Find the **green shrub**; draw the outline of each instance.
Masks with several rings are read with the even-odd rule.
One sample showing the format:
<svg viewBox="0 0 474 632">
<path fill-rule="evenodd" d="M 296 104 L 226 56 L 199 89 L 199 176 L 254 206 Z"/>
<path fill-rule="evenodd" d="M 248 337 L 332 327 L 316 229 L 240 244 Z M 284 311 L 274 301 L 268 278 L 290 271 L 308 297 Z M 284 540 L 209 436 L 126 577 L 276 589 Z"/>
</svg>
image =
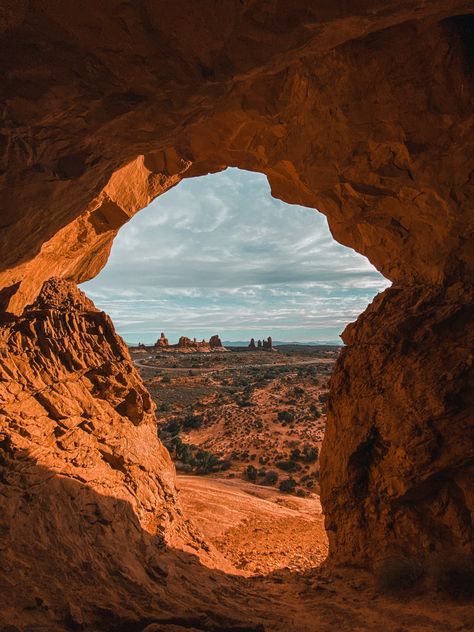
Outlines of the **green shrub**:
<svg viewBox="0 0 474 632">
<path fill-rule="evenodd" d="M 279 486 L 279 490 L 284 493 L 292 493 L 296 486 L 296 482 L 293 478 L 288 478 L 280 482 Z"/>
<path fill-rule="evenodd" d="M 246 469 L 245 474 L 246 478 L 251 482 L 256 482 L 257 476 L 257 469 L 252 465 L 248 465 Z"/>
<path fill-rule="evenodd" d="M 254 406 L 253 402 L 243 399 L 236 399 L 236 402 L 239 407 L 249 407 Z"/>
<path fill-rule="evenodd" d="M 301 454 L 301 450 L 298 448 L 294 448 L 291 453 L 290 458 L 290 460 L 295 461 L 300 458 Z"/>
<path fill-rule="evenodd" d="M 286 460 L 284 461 L 277 461 L 275 464 L 278 468 L 288 472 L 293 472 L 297 471 L 301 469 L 301 466 L 296 462 L 292 460 Z"/>
<path fill-rule="evenodd" d="M 265 485 L 273 485 L 277 483 L 279 477 L 277 472 L 271 470 L 266 472 L 264 482 Z"/>
<path fill-rule="evenodd" d="M 177 458 L 185 464 L 190 464 L 193 459 L 193 452 L 192 448 L 189 444 L 183 443 L 180 439 L 180 444 L 176 446 L 175 453 Z"/>
<path fill-rule="evenodd" d="M 305 444 L 304 449 L 304 458 L 307 463 L 311 463 L 317 461 L 319 454 L 318 448 L 315 446 L 311 447 Z"/>
<path fill-rule="evenodd" d="M 176 419 L 172 419 L 162 425 L 162 430 L 174 436 L 178 434 L 180 430 L 180 424 L 178 420 Z"/>
<path fill-rule="evenodd" d="M 199 429 L 202 425 L 202 416 L 196 415 L 189 415 L 183 419 L 183 429 L 186 431 L 193 429 Z"/>
<path fill-rule="evenodd" d="M 288 422 L 292 422 L 294 419 L 294 415 L 292 412 L 288 411 L 279 411 L 278 414 L 278 419 L 279 421 Z"/>
</svg>

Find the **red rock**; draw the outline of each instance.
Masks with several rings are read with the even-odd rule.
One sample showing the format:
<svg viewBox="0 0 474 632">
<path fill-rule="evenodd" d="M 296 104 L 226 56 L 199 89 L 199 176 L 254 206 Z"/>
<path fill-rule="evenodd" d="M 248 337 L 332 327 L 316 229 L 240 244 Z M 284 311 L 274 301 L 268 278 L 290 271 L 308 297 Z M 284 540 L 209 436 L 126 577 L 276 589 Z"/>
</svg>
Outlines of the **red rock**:
<svg viewBox="0 0 474 632">
<path fill-rule="evenodd" d="M 160 337 L 156 342 L 154 346 L 157 347 L 168 347 L 169 345 L 168 338 L 165 336 L 163 332 L 161 332 Z"/>
<path fill-rule="evenodd" d="M 25 605 L 39 585 L 52 605 L 41 626 L 49 630 L 66 616 L 70 625 L 97 628 L 97 613 L 112 603 L 120 629 L 128 608 L 143 612 L 157 596 L 150 586 L 160 575 L 156 549 L 142 532 L 187 539 L 177 507 L 170 460 L 156 438 L 152 409 L 122 341 L 114 334 L 111 321 L 72 289 L 57 282 L 40 289 L 52 276 L 80 283 L 95 276 L 106 263 L 114 235 L 136 212 L 182 179 L 218 171 L 230 165 L 266 174 L 274 197 L 323 211 L 335 239 L 363 254 L 394 284 L 344 334 L 347 343 L 332 381 L 327 436 L 322 459 L 322 488 L 333 559 L 369 566 L 390 548 L 420 550 L 472 547 L 472 428 L 466 425 L 472 418 L 471 296 L 474 267 L 472 193 L 473 85 L 469 53 L 472 6 L 464 0 L 371 3 L 250 2 L 202 3 L 180 0 L 163 11 L 162 3 L 63 3 L 10 1 L 0 15 L 2 57 L 0 292 L 1 317 L 1 533 L 8 536 L 1 594 L 11 613 L 17 605 L 28 627 L 39 626 Z M 62 578 L 77 578 L 72 609 L 66 603 Z"/>
<path fill-rule="evenodd" d="M 119 616 L 130 617 L 130 606 L 125 606 L 130 585 L 136 586 L 141 599 L 149 600 L 163 580 L 164 549 L 167 545 L 207 555 L 192 527 L 183 520 L 175 488 L 175 471 L 168 453 L 157 438 L 154 405 L 132 363 L 126 344 L 116 335 L 110 319 L 70 282 L 54 279 L 46 283 L 37 301 L 26 309 L 22 316 L 6 316 L 0 325 L 0 491 L 1 495 L 0 530 L 2 537 L 0 590 L 0 623 L 42 624 L 45 630 L 58 630 L 67 610 L 78 626 L 81 619 L 87 628 L 103 602 Z M 49 607 L 24 609 L 34 595 Z M 64 585 L 66 569 L 76 569 Z M 98 592 L 96 580 L 107 577 Z M 137 603 L 132 609 L 138 613 L 142 607 Z"/>
<path fill-rule="evenodd" d="M 212 348 L 210 349 L 220 348 L 223 346 L 220 337 L 217 335 L 212 335 L 209 341 L 209 346 Z"/>
</svg>

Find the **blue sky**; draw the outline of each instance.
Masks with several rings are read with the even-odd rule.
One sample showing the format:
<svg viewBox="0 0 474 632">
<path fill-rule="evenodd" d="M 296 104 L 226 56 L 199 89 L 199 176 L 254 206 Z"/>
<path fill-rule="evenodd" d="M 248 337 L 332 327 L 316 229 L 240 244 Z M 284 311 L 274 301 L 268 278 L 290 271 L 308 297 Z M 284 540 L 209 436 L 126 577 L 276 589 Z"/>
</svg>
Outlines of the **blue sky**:
<svg viewBox="0 0 474 632">
<path fill-rule="evenodd" d="M 272 336 L 275 340 L 296 341 L 336 341 L 347 323 L 355 320 L 377 293 L 390 284 L 364 257 L 336 242 L 330 234 L 325 217 L 312 209 L 284 203 L 271 197 L 267 178 L 260 174 L 230 168 L 223 172 L 186 180 L 155 200 L 122 228 L 114 242 L 108 263 L 98 277 L 80 286 L 97 306 L 110 314 L 118 331 L 127 342 L 154 342 L 162 330 L 174 342 L 181 335 L 206 339 L 216 332 L 225 340 L 242 340 Z"/>
</svg>

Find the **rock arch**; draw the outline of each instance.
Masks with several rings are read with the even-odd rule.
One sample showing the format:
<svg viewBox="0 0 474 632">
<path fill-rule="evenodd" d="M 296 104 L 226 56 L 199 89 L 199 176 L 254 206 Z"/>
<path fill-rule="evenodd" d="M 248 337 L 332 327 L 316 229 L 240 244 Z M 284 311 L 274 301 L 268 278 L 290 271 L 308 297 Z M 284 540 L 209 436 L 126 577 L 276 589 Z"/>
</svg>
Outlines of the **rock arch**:
<svg viewBox="0 0 474 632">
<path fill-rule="evenodd" d="M 120 226 L 156 196 L 186 178 L 234 166 L 266 173 L 274 196 L 323 211 L 335 238 L 365 255 L 393 283 L 343 335 L 347 345 L 335 371 L 323 460 L 323 492 L 333 561 L 368 566 L 389 549 L 424 550 L 472 546 L 472 350 L 472 279 L 474 264 L 472 198 L 472 53 L 469 47 L 469 1 L 323 3 L 235 0 L 218 3 L 104 2 L 61 3 L 53 1 L 7 3 L 0 14 L 3 90 L 1 129 L 2 213 L 0 279 L 3 328 L 4 458 L 12 460 L 23 442 L 38 459 L 57 424 L 72 437 L 98 402 L 81 400 L 92 382 L 94 399 L 113 398 L 115 409 L 95 413 L 118 427 L 118 416 L 129 420 L 135 453 L 143 455 L 136 429 L 153 421 L 137 380 L 117 373 L 112 397 L 102 379 L 116 359 L 128 361 L 110 326 L 65 283 L 51 281 L 37 299 L 43 284 L 53 277 L 78 283 L 94 276 L 105 263 L 113 239 Z M 138 475 L 126 456 L 105 450 L 118 489 L 125 490 L 122 476 L 136 482 Z M 159 495 L 172 505 L 172 476 L 162 453 L 164 478 Z M 73 438 L 94 464 L 99 448 L 92 440 Z M 94 341 L 99 334 L 107 337 L 111 356 L 100 358 Z M 138 502 L 143 523 L 158 525 L 160 518 Z M 68 477 L 82 467 L 66 459 L 59 468 Z M 30 379 L 26 351 L 35 347 L 34 378 Z M 31 394 L 52 389 L 55 399 L 44 394 L 31 405 Z M 59 375 L 66 390 L 62 395 L 52 385 Z M 54 334 L 56 325 L 65 334 L 59 343 Z M 169 513 L 163 508 L 162 519 L 169 527 Z M 91 435 L 104 433 L 100 422 Z M 52 432 L 46 440 L 41 423 Z"/>
</svg>

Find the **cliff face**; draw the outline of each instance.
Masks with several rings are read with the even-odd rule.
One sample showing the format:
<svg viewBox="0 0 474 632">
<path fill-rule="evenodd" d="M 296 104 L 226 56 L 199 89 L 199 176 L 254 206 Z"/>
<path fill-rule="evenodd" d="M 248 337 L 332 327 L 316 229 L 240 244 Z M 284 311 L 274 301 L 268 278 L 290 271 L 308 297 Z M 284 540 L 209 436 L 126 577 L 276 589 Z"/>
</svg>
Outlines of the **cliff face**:
<svg viewBox="0 0 474 632">
<path fill-rule="evenodd" d="M 119 228 L 149 201 L 182 179 L 234 166 L 266 173 L 274 196 L 323 211 L 336 239 L 362 253 L 395 284 L 345 334 L 346 344 L 333 380 L 327 439 L 323 456 L 322 485 L 333 559 L 368 565 L 390 547 L 469 546 L 471 501 L 466 490 L 472 459 L 469 429 L 471 359 L 466 349 L 472 317 L 467 311 L 474 266 L 472 196 L 473 110 L 472 29 L 472 3 L 465 0 L 416 0 L 340 3 L 227 1 L 220 3 L 102 2 L 61 3 L 52 1 L 4 3 L 0 12 L 2 89 L 0 152 L 1 219 L 0 302 L 2 309 L 2 482 L 7 511 L 1 515 L 2 531 L 16 547 L 7 559 L 15 580 L 2 594 L 9 595 L 21 569 L 31 572 L 19 550 L 35 541 L 43 552 L 53 550 L 48 578 L 58 583 L 63 567 L 70 573 L 76 556 L 104 571 L 113 539 L 79 552 L 82 529 L 107 530 L 112 511 L 124 549 L 137 524 L 163 538 L 193 541 L 178 517 L 169 458 L 154 436 L 152 405 L 108 319 L 74 291 L 53 282 L 35 302 L 45 281 L 54 276 L 78 283 L 94 276 L 106 262 L 110 246 Z M 136 587 L 146 585 L 142 553 L 134 553 L 126 569 L 113 564 L 107 575 L 125 573 Z M 82 494 L 49 494 L 42 483 L 53 471 L 62 490 L 80 480 Z M 86 498 L 96 489 L 119 500 L 105 509 Z M 61 524 L 61 506 L 80 518 Z"/>
<path fill-rule="evenodd" d="M 0 369 L 0 495 L 1 623 L 49 622 L 45 629 L 55 629 L 55 621 L 69 629 L 81 629 L 83 621 L 101 620 L 100 608 L 108 609 L 118 618 L 138 613 L 147 601 L 152 605 L 167 573 L 166 548 L 202 551 L 199 540 L 181 517 L 174 485 L 174 468 L 167 452 L 157 439 L 154 406 L 130 360 L 126 346 L 115 333 L 107 315 L 97 309 L 72 283 L 51 279 L 33 305 L 29 306 L 21 317 L 4 317 L 0 327 L 1 360 Z M 137 603 L 130 605 L 130 591 L 135 593 Z"/>
<path fill-rule="evenodd" d="M 339 562 L 363 565 L 391 554 L 402 553 L 413 556 L 453 549 L 471 552 L 473 539 L 472 513 L 474 506 L 474 434 L 472 424 L 474 412 L 474 325 L 472 319 L 473 289 L 457 284 L 445 290 L 426 288 L 389 289 L 379 295 L 357 321 L 346 328 L 342 338 L 346 344 L 332 377 L 327 429 L 321 463 L 323 503 L 333 559 Z"/>
</svg>

